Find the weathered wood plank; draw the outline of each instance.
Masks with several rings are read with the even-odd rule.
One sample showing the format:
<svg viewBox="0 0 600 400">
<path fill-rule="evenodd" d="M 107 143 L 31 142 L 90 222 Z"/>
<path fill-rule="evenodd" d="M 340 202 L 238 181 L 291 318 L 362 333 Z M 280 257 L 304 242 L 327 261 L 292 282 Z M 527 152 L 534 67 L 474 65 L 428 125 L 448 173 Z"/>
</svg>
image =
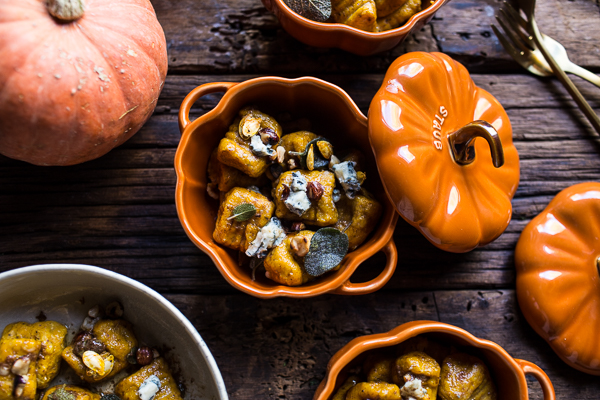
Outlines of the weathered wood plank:
<svg viewBox="0 0 600 400">
<path fill-rule="evenodd" d="M 172 72 L 215 73 L 281 73 L 364 72 L 385 71 L 392 60 L 408 51 L 441 51 L 452 55 L 466 64 L 470 70 L 484 72 L 522 70 L 505 52 L 489 26 L 495 22 L 494 15 L 501 4 L 494 0 L 453 0 L 441 8 L 430 23 L 395 49 L 370 57 L 360 57 L 335 49 L 317 49 L 302 44 L 283 31 L 277 19 L 256 0 L 195 1 L 191 0 L 152 0 L 166 35 L 169 55 L 169 68 Z M 565 1 L 553 0 L 539 2 L 536 13 L 538 23 L 542 31 L 560 41 L 568 50 L 572 60 L 597 72 L 600 68 L 600 46 L 593 38 L 600 38 L 600 11 L 597 2 L 590 0 Z"/>
<path fill-rule="evenodd" d="M 545 108 L 558 109 L 573 109 L 577 107 L 559 81 L 554 78 L 541 78 L 528 74 L 520 74 L 495 75 L 487 74 L 471 74 L 474 82 L 494 95 L 506 109 L 520 108 L 531 109 Z M 169 75 L 158 102 L 158 112 L 164 112 L 175 113 L 186 95 L 197 86 L 211 82 L 242 82 L 260 75 Z M 293 78 L 301 76 L 311 75 L 337 85 L 347 92 L 363 112 L 367 112 L 372 98 L 382 84 L 385 72 L 384 70 L 377 74 L 352 74 L 334 75 L 321 72 L 292 75 L 288 74 L 268 74 Z M 594 108 L 600 108 L 600 93 L 598 88 L 574 76 L 574 81 L 585 97 Z M 215 106 L 221 96 L 217 94 L 210 94 L 197 101 L 193 111 L 201 114 L 210 110 Z M 541 113 L 541 117 L 545 117 L 546 113 Z"/>
<path fill-rule="evenodd" d="M 42 168 L 0 157 L 0 247 L 0 263 L 3 270 L 40 262 L 84 262 L 120 271 L 164 292 L 187 293 L 196 290 L 201 293 L 215 293 L 232 291 L 208 258 L 187 239 L 178 220 L 173 200 L 176 177 L 173 168 L 173 159 L 180 135 L 177 125 L 176 110 L 183 96 L 196 85 L 212 81 L 241 81 L 251 76 L 218 75 L 214 76 L 170 76 L 160 101 L 159 110 L 132 140 L 100 159 L 77 166 L 62 168 Z M 398 271 L 387 286 L 391 289 L 407 289 L 510 288 L 514 283 L 512 252 L 521 231 L 527 222 L 544 208 L 548 202 L 559 190 L 578 182 L 600 179 L 600 164 L 598 140 L 577 110 L 570 108 L 572 102 L 565 102 L 564 91 L 553 82 L 524 75 L 489 75 L 474 75 L 475 81 L 492 92 L 505 104 L 513 125 L 515 142 L 521 158 L 521 182 L 514 201 L 513 220 L 504 234 L 494 242 L 482 249 L 463 255 L 448 254 L 434 248 L 410 226 L 402 222 L 396 228 L 395 239 L 401 256 Z M 383 76 L 372 74 L 331 77 L 334 82 L 345 88 L 365 111 Z M 355 280 L 360 281 L 373 274 L 385 260 L 379 255 L 360 268 Z M 220 96 L 205 97 L 197 104 L 193 116 L 198 116 L 213 108 Z M 589 90 L 586 94 L 600 107 L 600 93 Z"/>
<path fill-rule="evenodd" d="M 595 377 L 578 372 L 564 364 L 528 325 L 518 308 L 514 290 L 499 291 L 465 291 L 415 292 L 387 291 L 359 297 L 324 296 L 300 300 L 279 299 L 264 301 L 238 294 L 230 296 L 194 296 L 172 295 L 168 297 L 192 322 L 205 340 L 220 368 L 230 397 L 240 400 L 262 398 L 311 399 L 317 386 L 325 375 L 327 363 L 333 354 L 355 337 L 375 333 L 385 332 L 403 323 L 415 320 L 437 320 L 459 326 L 478 337 L 494 341 L 504 347 L 511 356 L 534 362 L 547 372 L 554 385 L 558 399 L 576 398 L 581 399 L 596 398 L 600 387 L 600 381 Z M 528 380 L 530 400 L 542 399 L 541 389 L 536 381 Z"/>
</svg>

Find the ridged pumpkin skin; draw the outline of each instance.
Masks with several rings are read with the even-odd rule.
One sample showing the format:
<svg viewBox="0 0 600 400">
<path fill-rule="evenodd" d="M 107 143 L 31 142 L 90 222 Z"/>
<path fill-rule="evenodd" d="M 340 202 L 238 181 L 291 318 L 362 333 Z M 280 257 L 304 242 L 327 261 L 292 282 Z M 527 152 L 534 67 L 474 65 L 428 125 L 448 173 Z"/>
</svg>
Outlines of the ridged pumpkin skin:
<svg viewBox="0 0 600 400">
<path fill-rule="evenodd" d="M 592 182 L 574 185 L 560 192 L 549 204 L 546 209 L 532 220 L 523 231 L 517 244 L 515 255 L 517 278 L 516 288 L 519 305 L 527 320 L 537 333 L 545 339 L 559 356 L 572 367 L 589 374 L 600 375 L 600 272 L 597 261 L 600 256 L 600 183 Z"/>
<path fill-rule="evenodd" d="M 153 112 L 167 73 L 167 57 L 165 36 L 149 0 L 86 0 L 85 15 L 72 22 L 61 22 L 50 15 L 43 0 L 0 0 L 0 154 L 39 165 L 71 165 L 97 158 L 124 142 L 140 129 Z"/>
<path fill-rule="evenodd" d="M 372 100 L 369 110 L 369 137 L 388 196 L 398 212 L 406 221 L 415 227 L 435 246 L 449 252 L 465 252 L 493 241 L 506 229 L 512 214 L 511 200 L 519 184 L 519 157 L 512 141 L 512 128 L 507 115 L 500 103 L 488 92 L 476 86 L 463 66 L 442 53 L 411 52 L 399 57 L 388 69 L 381 87 Z M 495 128 L 501 140 L 505 161 L 502 167 L 494 168 L 489 144 L 482 137 L 475 140 L 475 159 L 470 165 L 459 165 L 454 160 L 449 147 L 448 135 L 477 120 L 484 120 Z"/>
</svg>

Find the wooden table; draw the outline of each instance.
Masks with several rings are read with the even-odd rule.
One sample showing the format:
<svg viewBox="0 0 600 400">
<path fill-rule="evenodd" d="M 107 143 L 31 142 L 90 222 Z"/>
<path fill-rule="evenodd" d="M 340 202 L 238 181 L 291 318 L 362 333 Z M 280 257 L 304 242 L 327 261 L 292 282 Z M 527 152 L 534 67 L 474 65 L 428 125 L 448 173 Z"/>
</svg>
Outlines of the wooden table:
<svg viewBox="0 0 600 400">
<path fill-rule="evenodd" d="M 560 190 L 578 182 L 600 180 L 600 140 L 556 79 L 541 79 L 528 74 L 505 54 L 489 26 L 500 3 L 494 0 L 453 0 L 441 9 L 431 23 L 394 50 L 372 57 L 359 57 L 338 50 L 310 48 L 291 38 L 257 0 L 152 0 L 168 41 L 169 73 L 155 113 L 145 127 L 128 142 L 98 160 L 71 167 L 38 167 L 0 157 L 0 271 L 41 263 L 82 263 L 100 266 L 132 277 L 164 294 L 189 317 L 211 349 L 232 399 L 311 399 L 315 389 L 324 376 L 329 357 L 354 337 L 388 330 L 404 322 L 421 319 L 442 321 L 462 327 L 479 337 L 498 342 L 514 357 L 531 361 L 542 367 L 553 381 L 559 399 L 600 399 L 600 378 L 580 373 L 564 364 L 524 320 L 515 298 L 514 247 L 522 229 Z M 390 63 L 401 54 L 415 50 L 445 52 L 467 65 L 476 83 L 492 93 L 504 105 L 513 124 L 515 142 L 521 158 L 521 183 L 513 201 L 514 217 L 506 232 L 492 244 L 466 254 L 447 254 L 431 246 L 415 229 L 400 221 L 394 234 L 400 257 L 396 273 L 384 289 L 368 296 L 350 297 L 327 295 L 305 300 L 289 299 L 259 300 L 230 288 L 207 257 L 188 240 L 177 217 L 174 201 L 175 173 L 172 164 L 180 136 L 177 125 L 177 110 L 184 96 L 198 84 L 215 81 L 241 81 L 260 75 L 317 76 L 343 87 L 365 113 Z M 574 62 L 600 73 L 600 4 L 593 0 L 546 0 L 539 3 L 537 17 L 541 30 L 565 44 Z M 574 80 L 597 112 L 600 105 L 600 90 L 578 79 Z M 192 114 L 197 117 L 214 107 L 220 97 L 211 95 L 199 100 Z M 361 268 L 365 277 L 376 273 L 385 259 L 381 253 Z M 539 384 L 529 379 L 531 399 L 542 399 Z"/>
</svg>

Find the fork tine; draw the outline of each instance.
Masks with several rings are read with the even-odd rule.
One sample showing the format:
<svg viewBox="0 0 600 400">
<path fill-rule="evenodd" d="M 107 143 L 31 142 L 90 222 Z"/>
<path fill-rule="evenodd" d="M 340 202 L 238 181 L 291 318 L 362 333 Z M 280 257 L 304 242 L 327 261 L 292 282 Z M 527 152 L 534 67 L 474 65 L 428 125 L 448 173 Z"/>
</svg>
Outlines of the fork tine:
<svg viewBox="0 0 600 400">
<path fill-rule="evenodd" d="M 524 30 L 528 32 L 529 26 L 527 22 L 515 8 L 509 3 L 505 1 L 503 3 L 503 8 L 509 13 L 511 18 L 515 21 L 519 23 L 519 24 Z"/>
<path fill-rule="evenodd" d="M 518 20 L 515 20 L 514 15 L 506 10 L 501 8 L 499 13 L 512 29 L 509 29 L 513 32 L 518 34 L 521 42 L 530 50 L 534 50 L 536 45 L 532 42 L 532 38 L 526 30 L 524 31 L 521 24 Z M 502 26 L 506 30 L 506 26 Z"/>
<path fill-rule="evenodd" d="M 521 36 L 515 33 L 515 28 L 517 31 L 521 30 L 517 27 L 509 27 L 502 19 L 497 16 L 496 19 L 501 27 L 502 27 L 506 35 L 511 41 L 514 47 L 518 48 L 520 51 L 527 52 L 533 50 L 528 44 L 522 40 Z M 508 23 L 512 25 L 509 19 Z"/>
<path fill-rule="evenodd" d="M 525 68 L 530 72 L 536 75 L 543 76 L 547 76 L 548 72 L 540 69 L 532 60 L 532 55 L 530 51 L 523 51 L 516 48 L 500 31 L 496 26 L 492 24 L 491 27 L 494 32 L 499 40 L 501 44 L 510 56 L 518 63 Z"/>
<path fill-rule="evenodd" d="M 513 45 L 499 30 L 496 26 L 492 24 L 491 27 L 494 32 L 499 40 L 501 44 L 508 53 L 513 58 L 521 64 L 527 61 L 523 51 L 517 49 Z"/>
</svg>

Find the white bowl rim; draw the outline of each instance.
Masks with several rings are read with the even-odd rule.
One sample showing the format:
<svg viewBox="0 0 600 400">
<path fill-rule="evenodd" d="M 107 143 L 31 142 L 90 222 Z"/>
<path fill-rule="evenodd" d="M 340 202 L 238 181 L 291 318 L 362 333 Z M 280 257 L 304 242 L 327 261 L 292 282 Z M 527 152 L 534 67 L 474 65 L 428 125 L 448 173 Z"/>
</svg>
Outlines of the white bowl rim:
<svg viewBox="0 0 600 400">
<path fill-rule="evenodd" d="M 82 271 L 97 275 L 101 275 L 121 282 L 150 296 L 166 308 L 177 318 L 182 322 L 185 327 L 187 332 L 193 337 L 209 367 L 212 378 L 216 385 L 219 396 L 223 400 L 228 400 L 228 396 L 222 376 L 216 362 L 207 346 L 196 329 L 186 317 L 170 302 L 159 293 L 145 285 L 133 279 L 118 273 L 98 267 L 84 264 L 77 264 L 59 263 L 57 264 L 41 264 L 18 268 L 0 273 L 0 280 L 7 278 L 27 274 L 36 271 Z"/>
</svg>

